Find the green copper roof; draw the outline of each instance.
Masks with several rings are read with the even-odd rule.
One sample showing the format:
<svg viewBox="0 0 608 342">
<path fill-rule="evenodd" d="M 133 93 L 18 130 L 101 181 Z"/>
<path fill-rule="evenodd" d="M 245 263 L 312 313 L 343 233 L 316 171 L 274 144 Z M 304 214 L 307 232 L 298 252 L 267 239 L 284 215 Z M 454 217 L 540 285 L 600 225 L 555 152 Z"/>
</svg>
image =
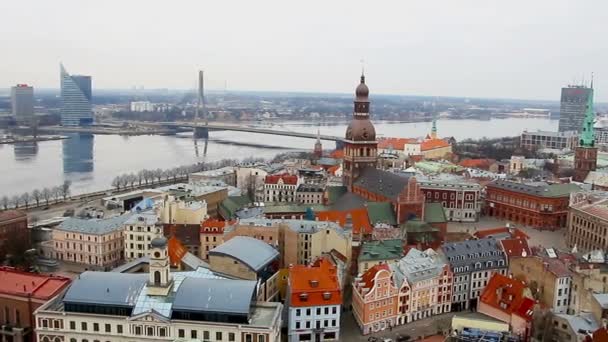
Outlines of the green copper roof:
<svg viewBox="0 0 608 342">
<path fill-rule="evenodd" d="M 402 240 L 398 239 L 388 240 L 372 241 L 364 242 L 360 252 L 358 261 L 372 261 L 381 260 L 400 259 L 403 255 L 403 244 Z"/>
<path fill-rule="evenodd" d="M 326 189 L 328 196 L 328 200 L 329 204 L 333 204 L 334 203 L 343 195 L 347 192 L 347 190 L 346 186 L 330 186 Z"/>
<path fill-rule="evenodd" d="M 222 201 L 219 205 L 219 212 L 222 217 L 227 220 L 232 219 L 237 211 L 247 206 L 251 201 L 249 197 L 245 195 L 241 196 L 234 196 L 228 197 Z"/>
<path fill-rule="evenodd" d="M 447 221 L 443 207 L 441 203 L 425 203 L 424 214 L 424 218 L 426 222 L 431 223 L 442 223 Z"/>
<path fill-rule="evenodd" d="M 391 225 L 395 225 L 397 224 L 396 220 L 391 203 L 389 202 L 367 202 L 367 209 L 370 222 L 372 225 L 376 225 L 378 223 L 383 223 Z"/>
<path fill-rule="evenodd" d="M 591 88 L 588 98 L 586 109 L 585 117 L 583 123 L 583 129 L 580 137 L 580 141 L 579 145 L 583 147 L 594 147 L 595 143 L 594 131 L 594 127 L 595 113 L 593 107 L 593 88 Z"/>
</svg>

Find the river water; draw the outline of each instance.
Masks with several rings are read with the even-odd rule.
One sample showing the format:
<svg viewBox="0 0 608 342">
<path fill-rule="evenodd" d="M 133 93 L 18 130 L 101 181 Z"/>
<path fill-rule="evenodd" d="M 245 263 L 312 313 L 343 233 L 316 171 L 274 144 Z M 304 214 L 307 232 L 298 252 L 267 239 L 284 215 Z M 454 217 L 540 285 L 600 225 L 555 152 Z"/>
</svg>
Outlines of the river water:
<svg viewBox="0 0 608 342">
<path fill-rule="evenodd" d="M 65 180 L 72 180 L 72 194 L 91 192 L 110 188 L 111 181 L 116 175 L 134 172 L 144 169 L 162 169 L 204 161 L 214 161 L 226 158 L 240 159 L 250 157 L 270 158 L 279 153 L 297 150 L 311 150 L 315 141 L 308 139 L 250 133 L 221 131 L 211 132 L 205 155 L 203 140 L 196 141 L 186 134 L 175 136 L 142 136 L 86 135 L 73 134 L 71 139 L 11 145 L 0 145 L 0 196 L 20 194 L 34 189 L 59 185 Z M 558 121 L 547 118 L 509 118 L 486 120 L 438 120 L 438 136 L 453 136 L 458 140 L 469 138 L 516 136 L 524 130 L 557 130 Z M 377 135 L 387 137 L 421 137 L 430 132 L 431 123 L 403 123 L 375 122 Z M 315 133 L 319 128 L 321 134 L 343 136 L 348 123 L 324 124 L 320 125 L 302 122 L 289 122 L 270 124 L 255 124 L 271 129 Z M 324 141 L 324 149 L 331 149 L 335 147 L 333 142 Z"/>
</svg>

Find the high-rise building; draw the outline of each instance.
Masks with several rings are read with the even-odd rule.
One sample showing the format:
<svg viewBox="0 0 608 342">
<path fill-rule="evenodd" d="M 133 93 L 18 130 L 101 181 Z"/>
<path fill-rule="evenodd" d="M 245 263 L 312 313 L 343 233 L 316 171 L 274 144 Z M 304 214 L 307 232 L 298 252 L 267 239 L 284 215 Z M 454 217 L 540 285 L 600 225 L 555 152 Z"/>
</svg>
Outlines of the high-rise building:
<svg viewBox="0 0 608 342">
<path fill-rule="evenodd" d="M 558 131 L 562 132 L 567 131 L 575 131 L 580 133 L 583 126 L 583 122 L 585 117 L 586 107 L 589 97 L 592 96 L 592 89 L 581 85 L 577 86 L 570 86 L 562 88 L 561 97 L 560 115 Z"/>
<path fill-rule="evenodd" d="M 18 84 L 11 88 L 11 92 L 12 114 L 15 118 L 18 123 L 26 123 L 30 121 L 33 117 L 34 113 L 34 104 L 33 87 L 26 84 Z"/>
<path fill-rule="evenodd" d="M 67 126 L 83 126 L 93 124 L 92 105 L 92 97 L 91 76 L 71 75 L 67 72 L 63 65 L 60 65 L 61 75 L 61 96 L 62 100 L 61 121 L 62 125 Z"/>
<path fill-rule="evenodd" d="M 591 86 L 585 107 L 584 117 L 581 126 L 582 129 L 579 141 L 579 146 L 575 149 L 574 166 L 575 172 L 572 180 L 579 182 L 584 182 L 590 171 L 596 171 L 598 149 L 595 145 L 594 127 L 595 115 L 593 104 L 593 86 Z"/>
</svg>

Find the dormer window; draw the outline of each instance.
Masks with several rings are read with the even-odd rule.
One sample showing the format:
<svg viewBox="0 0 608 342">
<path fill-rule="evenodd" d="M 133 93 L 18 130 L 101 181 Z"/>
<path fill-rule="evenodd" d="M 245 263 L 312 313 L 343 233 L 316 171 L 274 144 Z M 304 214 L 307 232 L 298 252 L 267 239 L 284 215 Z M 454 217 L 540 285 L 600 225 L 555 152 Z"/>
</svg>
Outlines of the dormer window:
<svg viewBox="0 0 608 342">
<path fill-rule="evenodd" d="M 323 294 L 323 298 L 324 300 L 328 300 L 331 299 L 332 294 L 330 293 L 332 292 L 324 292 Z"/>
<path fill-rule="evenodd" d="M 302 293 L 299 295 L 299 299 L 302 301 L 307 301 L 308 299 L 308 294 L 306 293 Z"/>
</svg>

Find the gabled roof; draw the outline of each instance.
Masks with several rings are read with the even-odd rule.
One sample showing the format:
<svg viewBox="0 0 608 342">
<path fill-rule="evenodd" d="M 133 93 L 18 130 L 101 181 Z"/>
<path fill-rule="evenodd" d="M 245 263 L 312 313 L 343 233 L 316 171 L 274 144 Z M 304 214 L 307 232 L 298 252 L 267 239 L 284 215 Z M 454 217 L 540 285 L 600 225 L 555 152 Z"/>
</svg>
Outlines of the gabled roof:
<svg viewBox="0 0 608 342">
<path fill-rule="evenodd" d="M 359 255 L 358 260 L 359 262 L 383 260 L 400 259 L 403 255 L 403 243 L 401 239 L 395 239 L 393 240 L 367 241 L 362 244 Z"/>
<path fill-rule="evenodd" d="M 528 321 L 532 320 L 533 308 L 535 302 L 532 298 L 526 297 L 528 291 L 526 285 L 522 281 L 504 276 L 498 273 L 494 273 L 480 297 L 480 301 L 485 304 L 510 315 L 514 314 Z"/>
<path fill-rule="evenodd" d="M 343 159 L 344 157 L 344 151 L 343 149 L 339 149 L 331 152 L 329 156 L 332 158 L 337 159 Z"/>
<path fill-rule="evenodd" d="M 363 283 L 363 287 L 366 288 L 371 289 L 374 285 L 376 275 L 381 271 L 386 271 L 390 273 L 392 273 L 392 272 L 387 264 L 383 263 L 384 264 L 379 264 L 375 265 L 369 269 L 365 272 L 363 274 L 361 277 L 361 282 Z"/>
<path fill-rule="evenodd" d="M 337 200 L 342 196 L 347 193 L 347 187 L 345 186 L 328 186 L 326 189 L 328 204 L 330 205 L 336 203 Z"/>
<path fill-rule="evenodd" d="M 362 169 L 359 176 L 354 183 L 355 186 L 362 188 L 372 193 L 386 197 L 392 200 L 396 200 L 403 189 L 407 187 L 409 177 L 400 176 L 393 173 L 377 169 L 373 167 L 367 167 Z"/>
<path fill-rule="evenodd" d="M 405 147 L 406 144 L 415 143 L 417 140 L 413 138 L 382 138 L 378 140 L 378 149 L 387 149 L 391 148 L 394 150 L 398 150 L 402 151 L 406 148 Z"/>
<path fill-rule="evenodd" d="M 209 251 L 209 255 L 225 255 L 231 257 L 240 261 L 256 273 L 261 270 L 266 266 L 279 257 L 279 252 L 272 246 L 260 240 L 254 238 L 243 236 L 235 236 L 217 247 Z"/>
<path fill-rule="evenodd" d="M 66 293 L 63 301 L 67 303 L 107 305 L 125 307 L 133 307 L 141 290 L 148 280 L 148 274 L 137 274 L 106 272 L 96 272 L 88 271 L 79 275 L 78 279 L 74 281 Z"/>
<path fill-rule="evenodd" d="M 289 268 L 290 300 L 290 305 L 297 307 L 332 305 L 342 305 L 342 297 L 340 287 L 340 283 L 337 276 L 337 268 L 327 258 L 323 257 L 316 261 L 316 266 L 306 265 L 294 265 Z"/>
<path fill-rule="evenodd" d="M 78 233 L 100 235 L 107 234 L 122 229 L 123 225 L 133 214 L 129 212 L 122 215 L 105 219 L 83 219 L 70 217 L 63 221 L 57 228 L 58 230 Z"/>
<path fill-rule="evenodd" d="M 540 197 L 554 198 L 565 197 L 569 197 L 570 193 L 581 190 L 579 186 L 573 183 L 561 184 L 526 184 L 512 181 L 498 180 L 487 185 L 488 189 L 493 187 L 504 190 L 527 194 Z"/>
<path fill-rule="evenodd" d="M 427 139 L 429 140 L 424 140 L 421 144 L 421 151 L 429 151 L 435 149 L 447 147 L 451 146 L 450 145 L 449 143 L 442 139 Z"/>
<path fill-rule="evenodd" d="M 364 234 L 371 234 L 373 229 L 373 228 L 370 224 L 370 222 L 366 208 L 359 208 L 350 210 L 342 211 L 330 210 L 332 211 L 320 211 L 316 213 L 316 216 L 319 221 L 339 222 L 339 225 L 345 228 L 347 216 L 350 214 L 352 221 L 352 232 L 354 235 L 359 234 L 362 228 Z"/>
<path fill-rule="evenodd" d="M 331 206 L 331 210 L 335 210 L 342 211 L 355 209 L 364 208 L 366 203 L 366 199 L 354 193 L 350 192 L 346 192 L 336 200 L 335 200 Z"/>
<path fill-rule="evenodd" d="M 296 185 L 298 181 L 298 177 L 294 175 L 290 175 L 285 174 L 281 175 L 269 175 L 265 177 L 265 184 L 278 184 L 281 179 L 283 183 L 283 184 L 290 185 Z"/>
</svg>

